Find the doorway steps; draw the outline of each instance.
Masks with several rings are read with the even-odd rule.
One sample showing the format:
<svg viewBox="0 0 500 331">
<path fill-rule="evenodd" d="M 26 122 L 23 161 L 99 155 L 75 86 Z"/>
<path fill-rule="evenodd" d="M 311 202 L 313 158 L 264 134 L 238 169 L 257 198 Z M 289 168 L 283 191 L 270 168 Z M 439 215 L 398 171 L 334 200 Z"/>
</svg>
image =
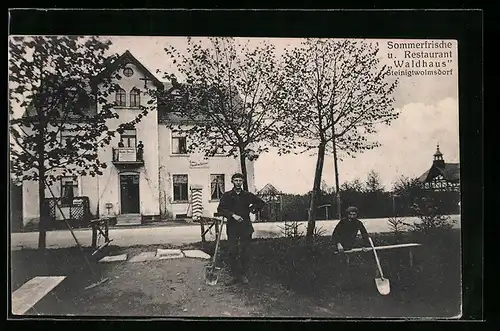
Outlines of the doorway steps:
<svg viewBox="0 0 500 331">
<path fill-rule="evenodd" d="M 142 223 L 142 218 L 140 214 L 121 214 L 116 216 L 116 220 L 117 220 L 116 226 L 130 226 L 141 225 Z"/>
</svg>

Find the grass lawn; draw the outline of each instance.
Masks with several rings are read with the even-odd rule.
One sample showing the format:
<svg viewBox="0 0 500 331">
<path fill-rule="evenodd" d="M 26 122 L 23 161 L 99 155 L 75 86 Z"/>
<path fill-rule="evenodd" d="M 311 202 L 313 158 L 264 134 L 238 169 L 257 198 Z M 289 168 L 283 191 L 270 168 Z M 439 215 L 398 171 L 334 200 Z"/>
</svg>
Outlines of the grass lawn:
<svg viewBox="0 0 500 331">
<path fill-rule="evenodd" d="M 409 252 L 405 249 L 379 251 L 379 256 L 384 274 L 391 282 L 391 293 L 388 297 L 379 295 L 374 282 L 376 266 L 372 252 L 350 253 L 351 265 L 348 269 L 343 262 L 343 257 L 332 253 L 328 237 L 319 237 L 312 248 L 305 245 L 302 238 L 294 240 L 280 238 L 276 239 L 260 240 L 254 244 L 253 274 L 252 278 L 258 280 L 267 277 L 272 282 L 282 284 L 287 290 L 312 299 L 318 305 L 326 308 L 341 316 L 358 317 L 452 317 L 460 314 L 461 293 L 460 246 L 460 230 L 454 230 L 439 235 L 414 238 L 408 235 L 395 242 L 393 234 L 382 234 L 374 235 L 375 245 L 380 245 L 413 242 L 422 243 L 421 247 L 414 248 L 414 268 L 409 267 Z M 289 304 L 301 306 L 299 302 L 293 301 Z"/>
<path fill-rule="evenodd" d="M 224 268 L 218 286 L 210 287 L 204 284 L 204 261 L 192 259 L 181 259 L 131 263 L 127 261 L 103 264 L 96 262 L 106 253 L 110 255 L 127 253 L 129 258 L 143 251 L 154 251 L 158 248 L 168 248 L 168 244 L 126 248 L 110 247 L 99 256 L 91 257 L 89 249 L 85 251 L 98 277 L 93 277 L 79 252 L 76 248 L 49 250 L 44 254 L 36 250 L 11 251 L 11 286 L 12 292 L 34 276 L 52 275 L 66 275 L 67 279 L 37 304 L 26 314 L 114 316 L 159 316 L 279 317 L 290 316 L 319 317 L 451 317 L 460 314 L 460 230 L 454 230 L 449 233 L 418 238 L 404 236 L 397 242 L 418 242 L 423 245 L 414 250 L 414 268 L 408 268 L 408 252 L 404 249 L 383 251 L 379 254 L 384 272 L 391 283 L 391 295 L 379 296 L 374 283 L 376 267 L 372 253 L 351 254 L 351 268 L 347 269 L 342 262 L 340 255 L 333 255 L 329 243 L 329 237 L 317 237 L 313 246 L 306 246 L 301 238 L 255 239 L 252 244 L 253 258 L 251 265 L 250 284 L 246 286 L 228 286 L 222 285 L 227 276 Z M 395 244 L 394 236 L 389 234 L 373 235 L 376 245 Z M 86 286 L 99 279 L 102 274 L 110 280 L 95 288 L 84 290 Z M 221 242 L 223 264 L 226 259 L 226 242 Z M 209 253 L 213 249 L 210 243 L 203 249 Z M 183 248 L 200 248 L 198 243 Z"/>
</svg>

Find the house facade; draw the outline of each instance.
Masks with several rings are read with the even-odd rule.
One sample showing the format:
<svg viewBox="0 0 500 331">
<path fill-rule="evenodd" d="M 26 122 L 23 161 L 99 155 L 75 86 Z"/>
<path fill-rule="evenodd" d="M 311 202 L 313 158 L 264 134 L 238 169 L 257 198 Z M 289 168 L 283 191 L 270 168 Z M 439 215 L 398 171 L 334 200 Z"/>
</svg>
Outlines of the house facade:
<svg viewBox="0 0 500 331">
<path fill-rule="evenodd" d="M 157 108 L 151 110 L 135 125 L 124 130 L 113 138 L 110 144 L 98 149 L 99 160 L 108 164 L 101 175 L 94 177 L 89 176 L 65 177 L 46 190 L 46 197 L 54 196 L 75 201 L 82 199 L 88 202 L 90 212 L 94 217 L 117 216 L 118 224 L 122 218 L 166 220 L 178 218 L 189 218 L 193 216 L 193 191 L 200 197 L 200 205 L 196 210 L 197 216 L 211 217 L 216 211 L 219 199 L 223 192 L 231 189 L 230 179 L 232 174 L 241 171 L 239 158 L 228 157 L 222 154 L 209 157 L 199 154 L 186 152 L 190 137 L 180 132 L 171 130 L 168 116 L 161 113 L 163 109 Z M 116 119 L 109 120 L 107 124 L 110 130 L 116 130 L 120 124 L 133 120 L 142 111 L 140 106 L 148 108 L 149 94 L 145 93 L 146 89 L 163 89 L 167 94 L 172 85 L 160 81 L 127 50 L 122 56 L 99 75 L 111 75 L 118 74 L 122 77 L 114 82 L 120 87 L 115 93 L 108 96 L 110 102 L 116 102 L 115 112 L 120 116 Z M 33 181 L 23 181 L 23 224 L 39 218 L 38 201 L 38 183 Z M 249 191 L 255 192 L 254 171 L 253 162 L 248 161 L 247 166 Z M 56 210 L 57 218 L 61 218 L 60 210 Z"/>
</svg>

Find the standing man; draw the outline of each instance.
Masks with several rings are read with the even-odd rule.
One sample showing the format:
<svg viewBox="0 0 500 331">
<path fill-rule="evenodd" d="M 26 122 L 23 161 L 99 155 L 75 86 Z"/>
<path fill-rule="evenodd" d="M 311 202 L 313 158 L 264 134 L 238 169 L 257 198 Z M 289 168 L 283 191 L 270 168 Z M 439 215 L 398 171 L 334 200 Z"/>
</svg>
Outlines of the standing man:
<svg viewBox="0 0 500 331">
<path fill-rule="evenodd" d="M 358 209 L 352 206 L 346 209 L 347 218 L 342 219 L 337 225 L 334 230 L 332 234 L 332 241 L 334 244 L 337 251 L 342 252 L 350 249 L 354 246 L 358 232 L 360 232 L 366 247 L 370 246 L 368 233 L 365 227 L 362 222 L 358 218 Z M 368 251 L 368 248 L 363 248 L 364 251 Z"/>
<path fill-rule="evenodd" d="M 144 146 L 142 142 L 143 141 L 139 141 L 139 143 L 137 147 L 137 158 L 139 161 L 143 161 L 144 150 Z"/>
<path fill-rule="evenodd" d="M 242 189 L 243 183 L 245 179 L 241 173 L 237 173 L 232 176 L 231 181 L 233 185 L 233 189 L 223 194 L 218 207 L 218 213 L 222 214 L 227 220 L 227 226 L 226 230 L 228 239 L 230 266 L 232 278 L 229 283 L 232 284 L 239 282 L 246 284 L 249 282 L 247 277 L 249 257 L 249 247 L 254 230 L 250 218 L 250 213 L 255 213 L 263 208 L 265 204 L 265 202 L 252 193 Z"/>
</svg>

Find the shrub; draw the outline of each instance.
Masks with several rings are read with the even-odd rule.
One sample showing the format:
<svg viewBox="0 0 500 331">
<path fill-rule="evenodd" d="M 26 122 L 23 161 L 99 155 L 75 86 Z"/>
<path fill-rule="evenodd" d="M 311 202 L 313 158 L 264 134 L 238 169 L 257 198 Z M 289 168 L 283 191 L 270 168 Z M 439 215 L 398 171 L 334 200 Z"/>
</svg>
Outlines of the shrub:
<svg viewBox="0 0 500 331">
<path fill-rule="evenodd" d="M 282 284 L 285 288 L 317 299 L 326 298 L 330 300 L 347 296 L 358 302 L 362 306 L 363 298 L 377 294 L 373 283 L 376 267 L 372 253 L 362 253 L 349 255 L 352 269 L 346 268 L 341 254 L 333 254 L 329 236 L 315 237 L 315 245 L 307 245 L 304 238 L 280 238 L 256 240 L 252 247 L 253 273 L 252 277 L 263 276 L 269 277 Z M 460 233 L 456 229 L 436 236 L 433 240 L 423 240 L 421 247 L 414 249 L 413 269 L 409 267 L 408 251 L 404 249 L 387 250 L 379 253 L 384 274 L 391 282 L 391 296 L 405 305 L 410 298 L 437 306 L 435 310 L 442 314 L 454 315 L 443 310 L 452 310 L 460 303 Z M 377 245 L 391 244 L 394 236 L 389 233 L 373 234 L 373 238 Z M 414 234 L 401 232 L 405 241 L 414 242 Z"/>
<path fill-rule="evenodd" d="M 313 234 L 314 237 L 320 237 L 326 235 L 326 229 L 324 229 L 324 228 L 320 226 L 320 227 L 315 226 Z"/>
<path fill-rule="evenodd" d="M 389 227 L 389 228 L 394 236 L 397 243 L 401 241 L 403 232 L 406 232 L 405 219 L 396 217 L 392 217 L 388 219 Z"/>
<path fill-rule="evenodd" d="M 412 208 L 421 221 L 410 224 L 405 223 L 409 231 L 416 234 L 429 235 L 451 230 L 456 220 L 453 220 L 448 216 L 443 215 L 438 203 L 431 196 L 427 197 L 423 197 L 413 204 Z"/>
<path fill-rule="evenodd" d="M 302 225 L 297 221 L 285 221 L 284 225 L 279 227 L 283 236 L 288 238 L 292 238 L 299 237 L 303 236 L 303 232 L 299 229 Z"/>
</svg>

